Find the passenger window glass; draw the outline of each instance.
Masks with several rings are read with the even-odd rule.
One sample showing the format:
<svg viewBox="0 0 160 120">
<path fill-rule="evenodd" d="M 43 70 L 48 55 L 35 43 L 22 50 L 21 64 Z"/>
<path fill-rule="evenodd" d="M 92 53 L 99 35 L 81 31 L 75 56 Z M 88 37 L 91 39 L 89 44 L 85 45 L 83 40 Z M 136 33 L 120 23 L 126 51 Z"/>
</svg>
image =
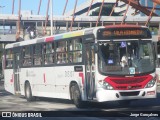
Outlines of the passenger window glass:
<svg viewBox="0 0 160 120">
<path fill-rule="evenodd" d="M 61 64 L 68 63 L 68 52 L 67 41 L 58 41 L 56 44 L 56 54 L 57 64 Z"/>
<path fill-rule="evenodd" d="M 23 54 L 23 66 L 31 66 L 31 62 L 32 64 L 31 59 L 31 53 L 30 46 L 25 46 L 27 47 L 23 47 L 23 52 L 22 50 Z"/>
<path fill-rule="evenodd" d="M 38 46 L 38 44 L 34 46 L 33 49 L 34 53 L 33 56 L 34 54 L 33 60 L 34 58 L 33 62 L 34 60 L 34 65 L 41 65 L 42 63 L 42 57 L 41 53 L 42 55 L 41 50 L 41 45 L 39 44 Z"/>
<path fill-rule="evenodd" d="M 69 62 L 72 63 L 77 63 L 82 62 L 82 39 L 80 38 L 76 38 L 69 41 L 69 50 L 70 48 L 69 53 Z"/>
<path fill-rule="evenodd" d="M 55 59 L 54 54 L 54 43 L 48 43 L 44 44 L 43 50 L 44 52 L 44 63 L 45 65 L 50 64 L 56 63 L 55 62 L 55 61 L 54 57 Z"/>
<path fill-rule="evenodd" d="M 13 53 L 12 49 L 8 50 L 6 52 L 6 68 L 12 68 L 13 66 Z"/>
</svg>

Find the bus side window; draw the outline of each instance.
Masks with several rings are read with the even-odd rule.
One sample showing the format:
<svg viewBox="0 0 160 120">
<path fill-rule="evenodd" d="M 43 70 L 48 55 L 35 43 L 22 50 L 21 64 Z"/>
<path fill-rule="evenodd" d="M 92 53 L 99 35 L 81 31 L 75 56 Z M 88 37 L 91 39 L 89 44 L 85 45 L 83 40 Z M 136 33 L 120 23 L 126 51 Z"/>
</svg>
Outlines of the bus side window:
<svg viewBox="0 0 160 120">
<path fill-rule="evenodd" d="M 27 46 L 23 47 L 23 66 L 31 66 L 32 65 L 31 58 L 31 53 L 30 46 Z"/>
<path fill-rule="evenodd" d="M 13 66 L 13 53 L 12 49 L 8 50 L 6 52 L 6 68 L 12 68 Z"/>
<path fill-rule="evenodd" d="M 80 38 L 74 38 L 70 40 L 69 43 L 69 62 L 73 63 L 77 63 L 82 62 L 82 39 Z"/>
<path fill-rule="evenodd" d="M 67 41 L 58 41 L 56 44 L 56 54 L 57 64 L 61 64 L 68 63 L 68 48 Z"/>
<path fill-rule="evenodd" d="M 45 46 L 43 48 L 44 60 L 44 64 L 51 64 L 55 63 L 54 54 L 54 43 L 47 43 L 43 45 Z"/>
<path fill-rule="evenodd" d="M 42 63 L 42 59 L 40 58 L 42 58 L 41 45 L 42 44 L 37 44 L 33 46 L 33 54 L 34 58 L 33 56 L 34 65 L 41 65 Z"/>
</svg>

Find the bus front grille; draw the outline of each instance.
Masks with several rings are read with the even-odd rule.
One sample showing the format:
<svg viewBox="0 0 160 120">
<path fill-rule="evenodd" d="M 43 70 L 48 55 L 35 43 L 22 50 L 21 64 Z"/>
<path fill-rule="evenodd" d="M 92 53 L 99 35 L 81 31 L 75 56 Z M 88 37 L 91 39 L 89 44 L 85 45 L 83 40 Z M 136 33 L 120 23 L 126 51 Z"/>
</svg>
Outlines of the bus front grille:
<svg viewBox="0 0 160 120">
<path fill-rule="evenodd" d="M 133 89 L 131 90 L 135 89 L 139 89 L 143 87 L 140 85 L 131 85 L 129 86 L 116 86 L 116 89 L 119 90 L 128 90 L 128 89 L 130 90 Z"/>
<path fill-rule="evenodd" d="M 144 81 L 145 80 L 147 79 L 145 78 L 134 78 L 132 79 L 111 79 L 111 81 L 115 82 L 117 84 L 131 84 L 140 83 Z"/>
<path fill-rule="evenodd" d="M 138 96 L 140 92 L 139 91 L 135 91 L 133 92 L 120 92 L 120 95 L 123 96 Z"/>
<path fill-rule="evenodd" d="M 130 90 L 143 89 L 149 81 L 153 79 L 154 78 L 150 75 L 145 75 L 143 76 L 138 76 L 122 77 L 117 77 L 113 76 L 115 77 L 111 76 L 113 77 L 110 76 L 105 78 L 105 82 L 109 83 L 115 90 Z"/>
</svg>

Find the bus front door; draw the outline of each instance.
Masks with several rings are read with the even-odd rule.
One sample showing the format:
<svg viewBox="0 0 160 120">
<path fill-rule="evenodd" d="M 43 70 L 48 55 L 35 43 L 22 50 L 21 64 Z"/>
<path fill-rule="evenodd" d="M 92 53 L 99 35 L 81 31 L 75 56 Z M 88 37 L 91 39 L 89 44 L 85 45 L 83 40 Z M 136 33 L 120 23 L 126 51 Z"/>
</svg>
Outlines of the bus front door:
<svg viewBox="0 0 160 120">
<path fill-rule="evenodd" d="M 19 53 L 16 51 L 14 55 L 13 67 L 14 79 L 14 87 L 15 93 L 16 95 L 20 95 L 20 82 L 19 78 L 20 66 L 20 53 Z"/>
<path fill-rule="evenodd" d="M 85 67 L 86 74 L 86 78 L 85 76 L 86 82 L 86 92 L 87 98 L 88 100 L 92 100 L 94 96 L 95 79 L 95 69 L 94 71 L 95 67 L 95 58 L 94 49 L 94 45 L 92 43 L 89 43 L 85 44 L 85 63 L 86 69 Z"/>
</svg>

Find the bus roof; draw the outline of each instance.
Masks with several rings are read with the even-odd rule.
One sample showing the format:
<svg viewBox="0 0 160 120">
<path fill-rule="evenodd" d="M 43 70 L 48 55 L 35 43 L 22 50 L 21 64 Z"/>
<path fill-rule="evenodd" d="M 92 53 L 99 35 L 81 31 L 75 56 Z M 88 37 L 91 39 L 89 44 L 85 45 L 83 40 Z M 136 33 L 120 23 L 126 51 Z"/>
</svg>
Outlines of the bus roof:
<svg viewBox="0 0 160 120">
<path fill-rule="evenodd" d="M 7 49 L 15 47 L 29 45 L 38 43 L 49 42 L 56 40 L 58 40 L 68 38 L 76 37 L 90 34 L 94 34 L 93 33 L 94 28 L 86 28 L 86 29 L 75 31 L 65 33 L 53 35 L 54 36 L 50 36 L 39 38 L 34 39 L 30 40 L 27 40 L 19 42 L 8 44 L 5 46 L 5 49 Z M 98 28 L 103 28 L 101 27 L 95 27 Z"/>
<path fill-rule="evenodd" d="M 139 27 L 148 28 L 145 26 L 134 25 L 130 25 L 124 24 L 126 25 L 111 25 L 103 26 L 88 28 L 82 29 L 84 30 L 79 30 L 65 33 L 53 35 L 54 36 L 50 36 L 39 38 L 34 39 L 30 40 L 27 40 L 23 41 L 10 44 L 7 44 L 5 47 L 5 49 L 7 49 L 15 47 L 29 45 L 38 43 L 49 42 L 62 39 L 76 37 L 80 36 L 87 35 L 95 33 L 96 30 L 100 28 L 118 28 L 116 27 L 120 28 L 131 27 L 129 28 L 137 27 L 135 28 Z M 95 36 L 96 38 L 96 33 Z"/>
</svg>

